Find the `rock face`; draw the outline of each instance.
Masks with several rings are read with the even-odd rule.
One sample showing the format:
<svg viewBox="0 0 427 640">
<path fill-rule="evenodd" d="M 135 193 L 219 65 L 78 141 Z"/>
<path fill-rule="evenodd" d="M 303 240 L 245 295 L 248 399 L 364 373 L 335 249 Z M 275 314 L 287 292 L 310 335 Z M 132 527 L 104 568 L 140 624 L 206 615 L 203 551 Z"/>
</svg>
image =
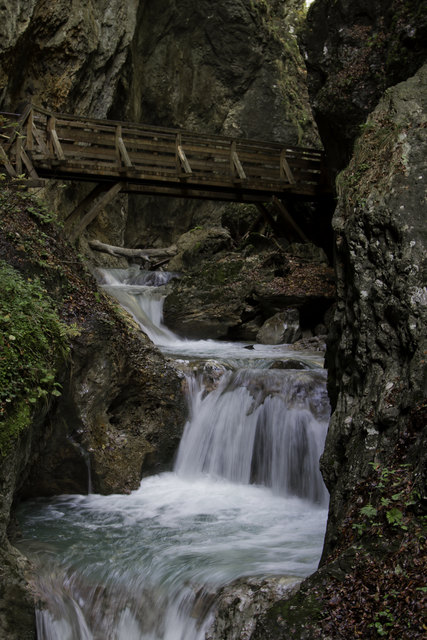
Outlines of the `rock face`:
<svg viewBox="0 0 427 640">
<path fill-rule="evenodd" d="M 287 600 L 281 600 L 259 617 L 251 640 L 277 640 L 291 637 L 301 640 L 377 635 L 377 629 L 385 631 L 381 608 L 387 605 L 394 636 L 407 640 L 422 637 L 422 605 L 418 594 L 423 572 L 418 543 L 424 511 L 422 504 L 426 483 L 426 349 L 427 291 L 426 287 L 427 235 L 425 223 L 427 120 L 427 65 L 413 77 L 389 89 L 368 120 L 349 166 L 339 178 L 339 200 L 334 222 L 337 239 L 338 304 L 327 354 L 329 390 L 333 411 L 322 461 L 323 475 L 331 494 L 330 509 L 321 568 L 302 584 L 299 592 Z M 406 567 L 401 577 L 396 567 Z M 388 599 L 394 589 L 397 596 Z"/>
<path fill-rule="evenodd" d="M 216 600 L 217 614 L 210 628 L 206 633 L 206 640 L 241 640 L 251 638 L 256 624 L 256 620 L 260 613 L 264 611 L 271 602 L 292 593 L 299 580 L 291 577 L 271 577 L 266 579 L 245 579 L 239 580 L 223 588 Z"/>
<path fill-rule="evenodd" d="M 350 158 L 355 138 L 359 135 L 359 128 L 376 105 L 386 88 L 414 74 L 427 57 L 427 9 L 425 3 L 419 0 L 317 0 L 310 8 L 303 38 L 303 47 L 308 71 L 309 89 L 314 115 L 334 174 L 345 167 Z"/>
<path fill-rule="evenodd" d="M 389 457 L 399 437 L 409 427 L 410 413 L 426 397 L 425 330 L 427 315 L 426 280 L 427 270 L 427 231 L 425 223 L 427 118 L 427 65 L 413 77 L 390 89 L 368 120 L 366 130 L 357 143 L 353 159 L 339 180 L 340 197 L 333 223 L 337 236 L 339 299 L 328 361 L 330 376 L 329 392 L 334 409 L 323 459 L 323 474 L 332 493 L 326 550 L 333 544 L 336 524 L 343 516 L 343 510 L 356 480 L 366 475 L 369 463 L 377 457 Z"/>
<path fill-rule="evenodd" d="M 201 131 L 221 132 L 230 135 L 284 140 L 295 143 L 304 135 L 315 135 L 305 94 L 304 77 L 293 32 L 304 3 L 298 0 L 288 0 L 284 3 L 272 1 L 263 3 L 244 0 L 218 0 L 214 6 L 208 0 L 175 2 L 149 0 L 139 4 L 138 31 L 132 47 L 132 69 L 128 112 L 132 119 L 168 126 L 183 126 Z M 292 85 L 292 95 L 286 95 L 285 82 Z"/>
<path fill-rule="evenodd" d="M 91 489 L 97 493 L 126 493 L 138 488 L 142 476 L 158 472 L 170 465 L 180 440 L 186 412 L 180 381 L 161 355 L 137 329 L 123 324 L 122 331 L 130 334 L 124 340 L 117 326 L 95 318 L 89 322 L 80 336 L 73 341 L 72 372 L 64 387 L 64 392 L 55 409 L 50 415 L 39 443 L 33 453 L 40 449 L 39 456 L 22 491 L 24 496 L 55 495 L 62 493 L 87 493 L 90 474 Z"/>
<path fill-rule="evenodd" d="M 135 29 L 137 4 L 136 0 L 124 3 L 119 0 L 95 0 L 71 2 L 64 0 L 49 2 L 42 0 L 18 0 L 11 5 L 7 0 L 0 0 L 0 106 L 2 110 L 15 111 L 21 102 L 34 100 L 36 104 L 52 109 L 103 117 L 107 114 L 114 98 L 115 92 Z"/>
</svg>

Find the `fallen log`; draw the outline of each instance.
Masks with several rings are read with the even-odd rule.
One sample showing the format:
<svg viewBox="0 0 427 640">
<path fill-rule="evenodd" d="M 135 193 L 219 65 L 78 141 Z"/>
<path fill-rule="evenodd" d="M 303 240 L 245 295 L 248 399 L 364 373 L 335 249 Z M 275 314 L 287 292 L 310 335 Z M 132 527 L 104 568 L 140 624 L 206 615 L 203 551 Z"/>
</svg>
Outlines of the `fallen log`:
<svg viewBox="0 0 427 640">
<path fill-rule="evenodd" d="M 139 258 L 151 262 L 153 259 L 157 261 L 162 260 L 166 261 L 176 255 L 177 251 L 176 245 L 172 245 L 168 247 L 160 248 L 134 249 L 116 246 L 103 243 L 98 240 L 90 240 L 89 245 L 92 249 L 106 253 L 116 257 Z"/>
</svg>

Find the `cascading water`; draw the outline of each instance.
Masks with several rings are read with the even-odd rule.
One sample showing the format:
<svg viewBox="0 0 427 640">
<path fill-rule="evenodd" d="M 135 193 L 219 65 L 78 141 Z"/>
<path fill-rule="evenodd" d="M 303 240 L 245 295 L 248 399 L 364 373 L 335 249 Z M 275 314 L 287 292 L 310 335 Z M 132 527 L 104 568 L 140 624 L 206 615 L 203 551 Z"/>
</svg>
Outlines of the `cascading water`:
<svg viewBox="0 0 427 640">
<path fill-rule="evenodd" d="M 20 546 L 36 565 L 38 578 L 34 587 L 41 600 L 36 623 L 40 640 L 202 640 L 211 621 L 214 596 L 220 587 L 241 576 L 287 575 L 301 578 L 316 569 L 326 524 L 327 493 L 317 467 L 326 432 L 329 410 L 325 387 L 325 375 L 320 357 L 289 351 L 285 346 L 271 347 L 217 342 L 181 340 L 162 325 L 162 285 L 171 277 L 165 274 L 148 274 L 135 269 L 103 271 L 100 275 L 107 291 L 115 296 L 166 354 L 190 361 L 191 367 L 215 373 L 219 383 L 200 374 L 188 375 L 189 417 L 179 449 L 174 471 L 143 479 L 140 488 L 129 495 L 60 496 L 53 499 L 41 499 L 22 504 L 19 514 L 23 536 Z M 304 370 L 270 369 L 297 356 Z"/>
</svg>

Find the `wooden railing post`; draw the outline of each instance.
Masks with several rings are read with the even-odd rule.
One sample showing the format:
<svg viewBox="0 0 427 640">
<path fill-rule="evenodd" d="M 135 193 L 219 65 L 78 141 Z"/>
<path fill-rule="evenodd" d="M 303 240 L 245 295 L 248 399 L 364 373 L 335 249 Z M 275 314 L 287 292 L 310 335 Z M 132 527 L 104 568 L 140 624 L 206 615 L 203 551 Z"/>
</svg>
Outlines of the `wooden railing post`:
<svg viewBox="0 0 427 640">
<path fill-rule="evenodd" d="M 122 135 L 122 126 L 117 124 L 116 128 L 115 141 L 116 149 L 116 153 L 119 165 L 121 166 L 123 160 L 125 167 L 129 168 L 133 166 L 128 154 Z"/>
<path fill-rule="evenodd" d="M 17 177 L 17 174 L 14 168 L 10 162 L 8 157 L 1 144 L 0 145 L 0 165 L 3 164 L 10 177 Z"/>
<path fill-rule="evenodd" d="M 102 196 L 83 217 L 77 225 L 75 229 L 70 233 L 70 239 L 74 242 L 78 237 L 96 217 L 102 208 L 111 202 L 124 186 L 124 183 L 119 182 L 112 185 L 109 190 L 105 192 Z"/>
<path fill-rule="evenodd" d="M 176 133 L 175 146 L 176 168 L 179 178 L 186 178 L 192 174 L 192 170 L 189 163 L 183 148 L 182 143 L 182 137 L 180 132 Z"/>
<path fill-rule="evenodd" d="M 239 158 L 237 152 L 237 147 L 236 142 L 234 139 L 231 144 L 230 155 L 230 171 L 233 181 L 236 181 L 236 179 L 242 180 L 246 180 L 247 178 L 242 166 Z M 237 171 L 237 176 L 235 175 Z"/>
<path fill-rule="evenodd" d="M 32 151 L 33 149 L 33 136 L 34 116 L 33 109 L 31 109 L 28 115 L 27 122 L 26 146 L 27 151 Z"/>
<path fill-rule="evenodd" d="M 47 123 L 47 127 L 49 139 L 49 146 L 51 155 L 56 155 L 60 161 L 65 161 L 65 156 L 60 143 L 56 129 L 56 118 L 53 116 L 49 116 Z"/>
<path fill-rule="evenodd" d="M 292 185 L 296 184 L 296 182 L 291 169 L 287 161 L 286 156 L 286 149 L 282 149 L 280 157 L 280 176 L 283 181 L 286 178 L 288 182 Z"/>
</svg>

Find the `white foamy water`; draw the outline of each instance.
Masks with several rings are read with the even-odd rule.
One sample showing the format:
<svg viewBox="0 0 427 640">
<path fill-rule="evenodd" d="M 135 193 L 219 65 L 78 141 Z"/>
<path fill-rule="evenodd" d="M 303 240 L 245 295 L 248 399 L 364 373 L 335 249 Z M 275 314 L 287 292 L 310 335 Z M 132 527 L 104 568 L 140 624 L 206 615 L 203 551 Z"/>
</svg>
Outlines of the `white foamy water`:
<svg viewBox="0 0 427 640">
<path fill-rule="evenodd" d="M 194 360 L 217 358 L 229 368 L 215 388 L 208 390 L 202 378 L 189 378 L 189 417 L 177 456 L 175 471 L 144 479 L 139 489 L 128 495 L 62 496 L 23 503 L 18 513 L 23 535 L 20 545 L 38 567 L 34 588 L 41 602 L 37 616 L 38 640 L 202 640 L 212 619 L 215 594 L 219 588 L 239 577 L 277 575 L 304 577 L 317 568 L 326 524 L 327 493 L 318 469 L 318 459 L 323 447 L 329 411 L 320 356 L 292 352 L 286 346 L 272 347 L 202 341 L 184 341 L 162 326 L 162 285 L 169 276 L 148 276 L 155 281 L 149 285 L 138 269 L 107 272 L 102 275 L 107 289 L 115 295 L 165 352 Z M 269 370 L 271 362 L 298 357 L 309 367 L 305 371 Z M 141 287 L 151 291 L 149 304 Z"/>
<path fill-rule="evenodd" d="M 264 487 L 238 484 L 205 476 L 188 479 L 172 472 L 142 480 L 140 489 L 127 496 L 66 496 L 29 503 L 23 506 L 20 513 L 24 538 L 19 546 L 39 562 L 40 579 L 37 588 L 49 604 L 49 610 L 39 614 L 39 633 L 44 627 L 64 630 L 65 623 L 73 631 L 66 635 L 50 635 L 45 632 L 38 637 L 77 640 L 85 627 L 89 638 L 120 638 L 118 627 L 128 628 L 123 616 L 131 623 L 136 638 L 187 640 L 201 638 L 210 618 L 198 622 L 190 615 L 200 590 L 208 594 L 238 577 L 248 575 L 282 574 L 302 577 L 314 570 L 318 561 L 320 542 L 324 533 L 326 510 L 294 497 L 285 498 Z M 101 615 L 101 611 L 109 611 L 109 616 Z"/>
</svg>

